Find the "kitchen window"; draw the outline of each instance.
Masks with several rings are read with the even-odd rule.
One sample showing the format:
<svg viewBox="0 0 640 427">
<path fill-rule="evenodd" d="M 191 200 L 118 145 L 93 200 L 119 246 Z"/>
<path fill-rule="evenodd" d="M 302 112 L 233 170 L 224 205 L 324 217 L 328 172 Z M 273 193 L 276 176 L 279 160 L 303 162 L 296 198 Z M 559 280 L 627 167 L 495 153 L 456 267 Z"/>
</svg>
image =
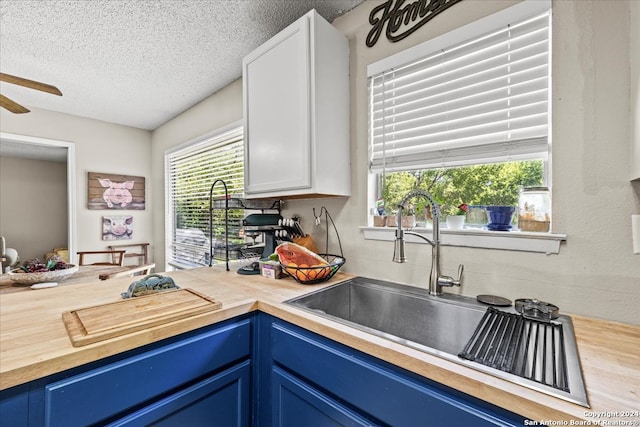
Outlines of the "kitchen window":
<svg viewBox="0 0 640 427">
<path fill-rule="evenodd" d="M 550 185 L 550 42 L 551 36 L 550 1 L 525 1 L 516 5 L 370 65 L 368 69 L 369 115 L 369 165 L 370 175 L 369 202 L 370 214 L 376 213 L 379 199 L 384 198 L 386 214 L 392 214 L 399 199 L 411 189 L 422 188 L 432 193 L 444 206 L 444 215 L 462 203 L 483 205 L 494 204 L 516 204 L 520 186 Z"/>
<path fill-rule="evenodd" d="M 242 126 L 235 125 L 168 152 L 165 156 L 166 198 L 167 219 L 166 256 L 168 265 L 176 269 L 190 268 L 209 265 L 210 257 L 209 224 L 209 192 L 214 180 L 221 179 L 227 184 L 228 193 L 237 196 L 242 195 L 244 190 L 244 147 Z"/>
</svg>

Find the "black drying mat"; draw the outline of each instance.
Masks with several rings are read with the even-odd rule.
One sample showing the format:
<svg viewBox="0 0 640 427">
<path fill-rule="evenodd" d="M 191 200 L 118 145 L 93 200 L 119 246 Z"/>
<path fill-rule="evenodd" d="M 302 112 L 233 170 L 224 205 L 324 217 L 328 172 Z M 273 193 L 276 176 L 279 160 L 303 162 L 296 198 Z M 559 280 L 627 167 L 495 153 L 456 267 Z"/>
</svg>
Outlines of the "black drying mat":
<svg viewBox="0 0 640 427">
<path fill-rule="evenodd" d="M 553 387 L 565 391 L 569 391 L 568 384 L 562 324 L 532 320 L 517 314 L 508 313 L 489 307 L 478 325 L 471 338 L 458 356 L 464 359 L 469 360 Z"/>
</svg>

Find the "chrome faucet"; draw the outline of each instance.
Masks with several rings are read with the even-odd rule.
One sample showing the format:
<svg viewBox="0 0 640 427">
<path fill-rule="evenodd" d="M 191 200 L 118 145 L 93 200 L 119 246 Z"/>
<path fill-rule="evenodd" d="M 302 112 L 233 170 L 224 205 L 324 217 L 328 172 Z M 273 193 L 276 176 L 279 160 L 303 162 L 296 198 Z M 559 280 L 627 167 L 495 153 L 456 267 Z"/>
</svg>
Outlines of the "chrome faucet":
<svg viewBox="0 0 640 427">
<path fill-rule="evenodd" d="M 405 263 L 407 260 L 405 254 L 405 245 L 404 234 L 412 235 L 420 238 L 428 242 L 432 247 L 432 264 L 429 279 L 429 293 L 432 295 L 442 295 L 442 287 L 460 286 L 464 267 L 461 263 L 458 269 L 458 278 L 455 279 L 449 276 L 444 276 L 440 274 L 440 233 L 439 228 L 440 214 L 440 210 L 439 206 L 428 192 L 423 190 L 414 190 L 405 196 L 398 205 L 397 223 L 397 227 L 395 235 L 395 241 L 393 261 L 399 263 Z M 433 231 L 432 240 L 418 233 L 410 231 L 404 231 L 402 228 L 402 214 L 405 205 L 408 200 L 417 196 L 421 196 L 428 200 L 431 207 L 433 222 Z"/>
</svg>

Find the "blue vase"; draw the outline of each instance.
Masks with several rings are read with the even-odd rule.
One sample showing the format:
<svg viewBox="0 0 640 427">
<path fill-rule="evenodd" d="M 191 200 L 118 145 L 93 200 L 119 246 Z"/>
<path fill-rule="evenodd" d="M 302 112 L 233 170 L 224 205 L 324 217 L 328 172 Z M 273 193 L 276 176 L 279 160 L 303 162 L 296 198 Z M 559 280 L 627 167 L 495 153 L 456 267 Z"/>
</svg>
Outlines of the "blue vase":
<svg viewBox="0 0 640 427">
<path fill-rule="evenodd" d="M 513 227 L 511 225 L 516 208 L 515 206 L 504 206 L 492 205 L 486 207 L 488 213 L 488 217 L 489 223 L 487 227 L 489 230 L 498 231 L 508 231 Z"/>
</svg>

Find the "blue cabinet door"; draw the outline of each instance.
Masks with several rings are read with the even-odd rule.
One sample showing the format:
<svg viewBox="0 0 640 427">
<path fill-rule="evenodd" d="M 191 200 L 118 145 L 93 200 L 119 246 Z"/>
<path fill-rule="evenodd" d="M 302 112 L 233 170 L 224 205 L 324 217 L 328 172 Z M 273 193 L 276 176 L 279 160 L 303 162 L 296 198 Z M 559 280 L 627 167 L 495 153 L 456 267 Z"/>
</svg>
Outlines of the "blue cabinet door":
<svg viewBox="0 0 640 427">
<path fill-rule="evenodd" d="M 27 427 L 28 423 L 28 393 L 29 389 L 28 385 L 21 385 L 0 391 L 0 426 L 23 427 Z"/>
<path fill-rule="evenodd" d="M 297 427 L 301 426 L 310 427 L 355 426 L 371 426 L 375 424 L 347 408 L 279 368 L 274 366 L 272 373 L 272 391 L 271 398 L 273 403 L 272 412 L 272 427 Z"/>
<path fill-rule="evenodd" d="M 33 387 L 30 396 L 30 426 L 63 427 L 85 426 L 112 421 L 184 388 L 191 384 L 250 358 L 251 350 L 252 321 L 250 317 L 237 319 L 187 334 L 181 338 L 155 344 L 132 356 L 119 357 L 114 361 L 100 363 L 89 368 L 76 368 L 69 374 L 57 374 L 48 380 L 39 380 L 38 385 L 44 382 L 43 386 Z"/>
<path fill-rule="evenodd" d="M 250 361 L 246 361 L 241 364 L 158 401 L 128 416 L 108 425 L 112 427 L 141 427 L 145 426 L 170 427 L 180 426 L 197 427 L 219 426 L 230 427 L 249 427 L 251 418 L 250 413 Z"/>
<path fill-rule="evenodd" d="M 414 374 L 348 347 L 280 320 L 274 320 L 270 331 L 272 360 L 275 365 L 299 378 L 311 387 L 320 390 L 335 401 L 358 412 L 368 419 L 385 425 L 400 426 L 487 426 L 524 425 L 524 418 L 457 391 Z M 279 409 L 273 403 L 274 410 Z"/>
</svg>

